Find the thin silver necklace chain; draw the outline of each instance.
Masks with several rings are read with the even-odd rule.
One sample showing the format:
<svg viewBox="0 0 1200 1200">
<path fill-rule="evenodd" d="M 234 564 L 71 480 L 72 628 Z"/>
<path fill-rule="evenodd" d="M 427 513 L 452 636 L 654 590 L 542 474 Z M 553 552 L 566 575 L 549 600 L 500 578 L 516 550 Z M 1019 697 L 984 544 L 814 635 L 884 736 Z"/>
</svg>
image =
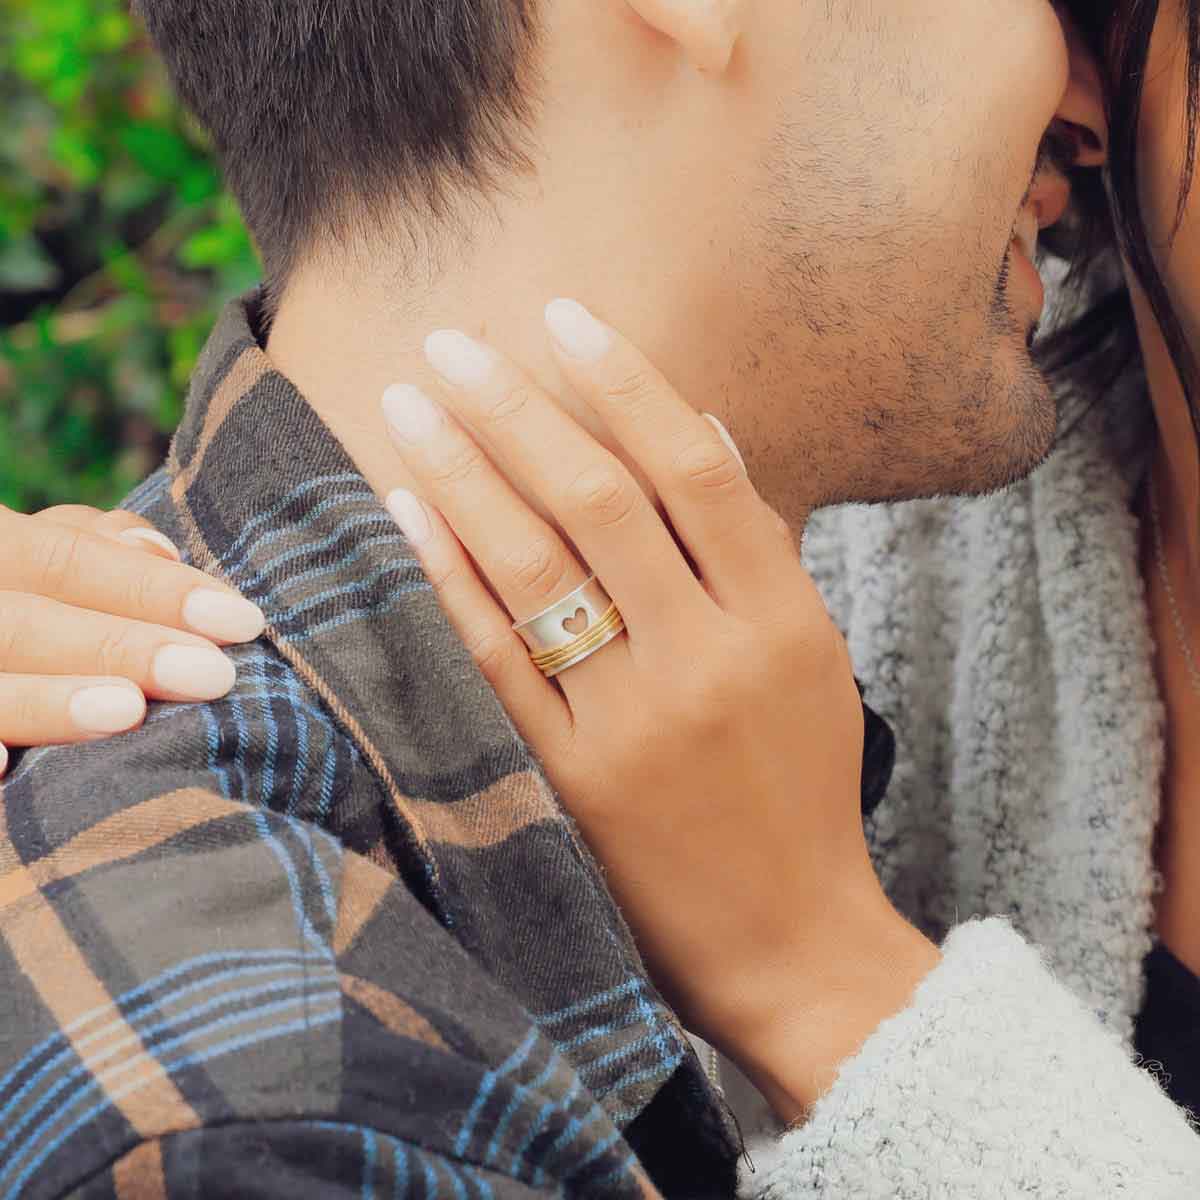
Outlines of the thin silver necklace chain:
<svg viewBox="0 0 1200 1200">
<path fill-rule="evenodd" d="M 1200 696 L 1200 668 L 1197 663 L 1170 576 L 1166 559 L 1161 516 L 1156 485 L 1151 477 L 1148 487 L 1157 563 L 1172 619 L 1193 690 Z"/>
</svg>

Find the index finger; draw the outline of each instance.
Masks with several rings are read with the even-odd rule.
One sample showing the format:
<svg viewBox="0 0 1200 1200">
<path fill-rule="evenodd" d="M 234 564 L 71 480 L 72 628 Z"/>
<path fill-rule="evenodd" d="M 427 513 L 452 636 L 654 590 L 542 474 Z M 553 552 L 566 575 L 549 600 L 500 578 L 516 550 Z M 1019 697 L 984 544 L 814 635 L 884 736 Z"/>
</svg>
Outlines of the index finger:
<svg viewBox="0 0 1200 1200">
<path fill-rule="evenodd" d="M 0 588 L 46 597 L 76 607 L 190 631 L 223 645 L 252 641 L 262 634 L 266 622 L 260 610 L 226 585 L 196 569 L 153 556 L 85 530 L 29 517 L 0 508 L 0 542 L 7 550 L 0 562 Z"/>
</svg>

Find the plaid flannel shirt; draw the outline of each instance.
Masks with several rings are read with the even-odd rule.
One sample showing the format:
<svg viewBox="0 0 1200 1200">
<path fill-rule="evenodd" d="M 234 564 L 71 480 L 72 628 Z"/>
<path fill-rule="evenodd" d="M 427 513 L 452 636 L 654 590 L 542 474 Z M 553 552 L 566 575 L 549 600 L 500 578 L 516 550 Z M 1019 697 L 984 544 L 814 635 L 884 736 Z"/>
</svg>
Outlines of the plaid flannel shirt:
<svg viewBox="0 0 1200 1200">
<path fill-rule="evenodd" d="M 0 791 L 0 1199 L 76 1196 L 87 1200 L 201 1196 L 467 1198 L 733 1196 L 738 1138 L 678 1024 L 647 978 L 626 928 L 544 778 L 442 615 L 407 546 L 344 450 L 257 344 L 253 301 L 228 308 L 203 355 L 168 464 L 129 500 L 200 565 L 264 607 L 269 627 L 259 643 L 236 650 L 237 688 L 211 705 L 153 705 L 143 729 L 112 741 L 24 753 Z"/>
</svg>

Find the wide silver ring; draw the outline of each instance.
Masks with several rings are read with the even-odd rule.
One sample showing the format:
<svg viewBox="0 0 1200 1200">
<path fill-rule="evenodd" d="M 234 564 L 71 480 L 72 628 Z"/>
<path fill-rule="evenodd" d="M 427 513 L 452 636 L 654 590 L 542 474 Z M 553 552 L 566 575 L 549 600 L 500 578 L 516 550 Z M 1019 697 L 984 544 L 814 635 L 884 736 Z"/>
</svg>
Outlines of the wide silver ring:
<svg viewBox="0 0 1200 1200">
<path fill-rule="evenodd" d="M 549 679 L 586 659 L 620 635 L 625 627 L 619 610 L 594 575 L 576 589 L 534 616 L 512 626 L 525 643 L 535 663 Z"/>
</svg>

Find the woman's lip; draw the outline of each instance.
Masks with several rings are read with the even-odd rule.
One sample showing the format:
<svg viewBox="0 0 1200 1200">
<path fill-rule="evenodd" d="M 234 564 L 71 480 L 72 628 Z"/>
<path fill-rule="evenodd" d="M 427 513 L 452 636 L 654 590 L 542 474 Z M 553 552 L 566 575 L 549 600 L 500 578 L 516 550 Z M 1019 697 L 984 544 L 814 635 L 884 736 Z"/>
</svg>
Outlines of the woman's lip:
<svg viewBox="0 0 1200 1200">
<path fill-rule="evenodd" d="M 1010 280 L 1014 281 L 1020 279 L 1024 281 L 1024 288 L 1032 294 L 1034 305 L 1034 320 L 1040 320 L 1045 304 L 1045 286 L 1034 264 L 1015 238 L 1010 244 L 1010 255 L 1011 263 Z"/>
</svg>

